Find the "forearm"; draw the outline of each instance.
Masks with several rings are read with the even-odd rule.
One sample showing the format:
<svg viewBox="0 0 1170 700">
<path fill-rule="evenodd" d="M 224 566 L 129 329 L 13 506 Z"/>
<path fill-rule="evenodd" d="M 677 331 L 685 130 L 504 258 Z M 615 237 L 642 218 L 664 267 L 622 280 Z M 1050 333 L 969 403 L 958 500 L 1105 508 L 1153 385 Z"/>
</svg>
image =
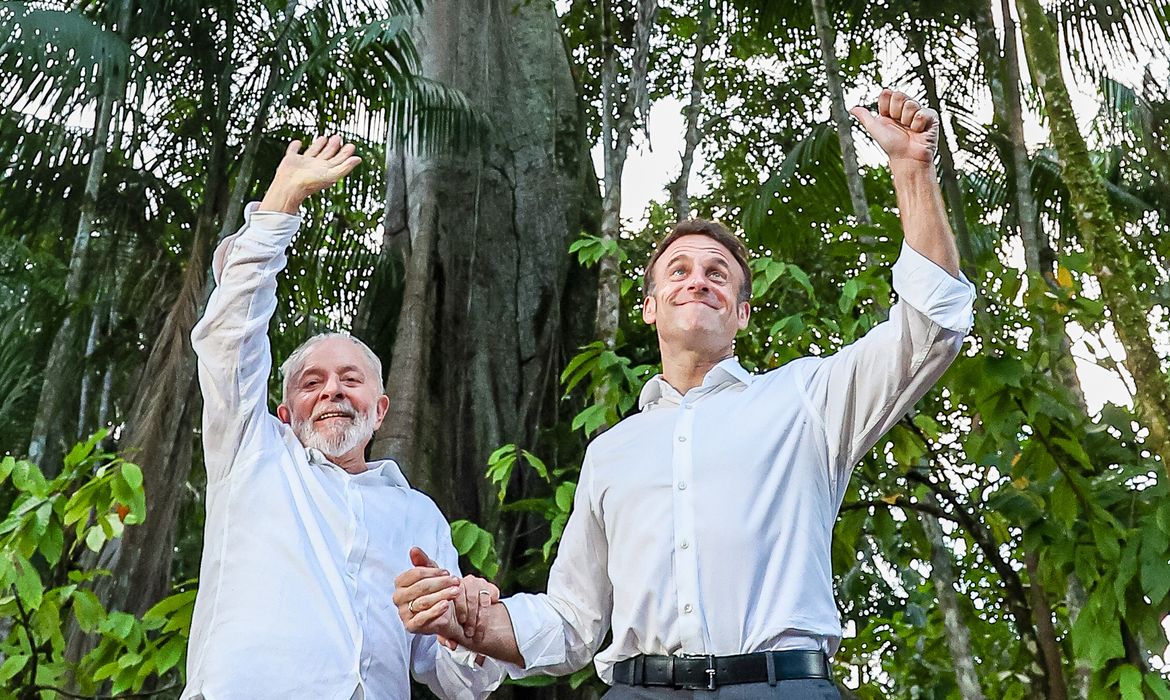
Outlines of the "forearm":
<svg viewBox="0 0 1170 700">
<path fill-rule="evenodd" d="M 891 162 L 891 169 L 897 201 L 906 242 L 916 251 L 936 264 L 955 278 L 959 277 L 959 256 L 953 233 L 947 215 L 941 192 L 933 164 L 919 161 L 905 162 Z"/>
</svg>

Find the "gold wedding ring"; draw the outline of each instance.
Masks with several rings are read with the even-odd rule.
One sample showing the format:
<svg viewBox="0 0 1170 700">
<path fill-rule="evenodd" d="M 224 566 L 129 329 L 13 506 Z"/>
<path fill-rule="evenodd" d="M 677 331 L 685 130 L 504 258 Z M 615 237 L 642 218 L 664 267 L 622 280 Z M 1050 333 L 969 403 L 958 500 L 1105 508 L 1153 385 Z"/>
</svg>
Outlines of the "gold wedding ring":
<svg viewBox="0 0 1170 700">
<path fill-rule="evenodd" d="M 408 609 L 412 614 L 416 614 L 416 612 L 413 606 L 417 599 L 413 600 L 411 600 L 408 604 Z"/>
</svg>

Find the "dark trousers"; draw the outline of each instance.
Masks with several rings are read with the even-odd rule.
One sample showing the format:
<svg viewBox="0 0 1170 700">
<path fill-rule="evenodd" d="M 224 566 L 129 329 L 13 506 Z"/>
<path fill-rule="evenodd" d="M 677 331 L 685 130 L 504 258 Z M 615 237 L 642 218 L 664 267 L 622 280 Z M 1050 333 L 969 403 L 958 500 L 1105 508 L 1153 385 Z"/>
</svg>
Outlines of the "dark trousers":
<svg viewBox="0 0 1170 700">
<path fill-rule="evenodd" d="M 751 700 L 757 699 L 772 700 L 840 700 L 840 695 L 833 682 L 826 680 L 784 680 L 771 687 L 767 682 L 723 686 L 713 691 L 703 690 L 681 690 L 672 688 L 632 686 L 617 684 L 603 696 L 603 700 Z"/>
</svg>

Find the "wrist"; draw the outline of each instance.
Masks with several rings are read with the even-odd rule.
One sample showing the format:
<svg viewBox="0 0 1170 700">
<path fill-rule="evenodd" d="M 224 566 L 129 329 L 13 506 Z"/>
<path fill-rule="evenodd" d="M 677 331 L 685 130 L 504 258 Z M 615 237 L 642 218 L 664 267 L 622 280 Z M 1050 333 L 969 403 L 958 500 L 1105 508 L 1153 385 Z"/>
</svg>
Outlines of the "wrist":
<svg viewBox="0 0 1170 700">
<path fill-rule="evenodd" d="M 896 180 L 920 180 L 924 179 L 935 180 L 937 176 L 933 162 L 914 159 L 900 158 L 898 159 L 891 159 L 890 164 L 891 175 Z"/>
<path fill-rule="evenodd" d="M 297 215 L 306 196 L 300 189 L 274 181 L 269 187 L 262 200 L 258 210 L 280 212 Z"/>
</svg>

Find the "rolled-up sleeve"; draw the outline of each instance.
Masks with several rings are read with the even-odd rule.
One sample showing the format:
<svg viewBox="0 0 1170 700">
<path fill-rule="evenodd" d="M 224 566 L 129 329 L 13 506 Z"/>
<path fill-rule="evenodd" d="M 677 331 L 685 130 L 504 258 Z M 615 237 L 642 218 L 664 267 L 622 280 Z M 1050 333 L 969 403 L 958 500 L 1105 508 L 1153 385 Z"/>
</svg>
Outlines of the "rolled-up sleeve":
<svg viewBox="0 0 1170 700">
<path fill-rule="evenodd" d="M 811 358 L 801 366 L 801 388 L 810 412 L 822 428 L 830 471 L 830 481 L 839 502 L 854 464 L 936 383 L 958 354 L 973 321 L 974 285 L 961 275 L 957 279 L 904 243 L 899 259 L 893 267 L 893 285 L 899 300 L 890 309 L 888 320 L 874 327 L 862 338 L 829 357 Z"/>
<path fill-rule="evenodd" d="M 556 559 L 551 567 L 547 594 L 519 594 L 503 600 L 511 618 L 518 648 L 525 662 L 524 667 L 506 665 L 512 678 L 541 674 L 562 675 L 574 672 L 588 664 L 609 630 L 613 603 L 612 585 L 606 570 L 608 551 L 607 539 L 592 496 L 591 481 L 593 472 L 587 455 L 569 519 L 565 528 Z"/>
<path fill-rule="evenodd" d="M 258 425 L 267 418 L 268 379 L 272 364 L 268 327 L 276 306 L 277 277 L 286 264 L 285 251 L 300 225 L 301 217 L 277 212 L 256 211 L 257 203 L 251 203 L 245 211 L 245 223 L 237 233 L 226 239 L 216 249 L 212 270 L 217 287 L 210 296 L 204 315 L 192 330 L 192 345 L 198 359 L 198 376 L 203 399 L 203 438 L 208 481 L 213 483 L 226 477 L 248 425 Z"/>
</svg>

